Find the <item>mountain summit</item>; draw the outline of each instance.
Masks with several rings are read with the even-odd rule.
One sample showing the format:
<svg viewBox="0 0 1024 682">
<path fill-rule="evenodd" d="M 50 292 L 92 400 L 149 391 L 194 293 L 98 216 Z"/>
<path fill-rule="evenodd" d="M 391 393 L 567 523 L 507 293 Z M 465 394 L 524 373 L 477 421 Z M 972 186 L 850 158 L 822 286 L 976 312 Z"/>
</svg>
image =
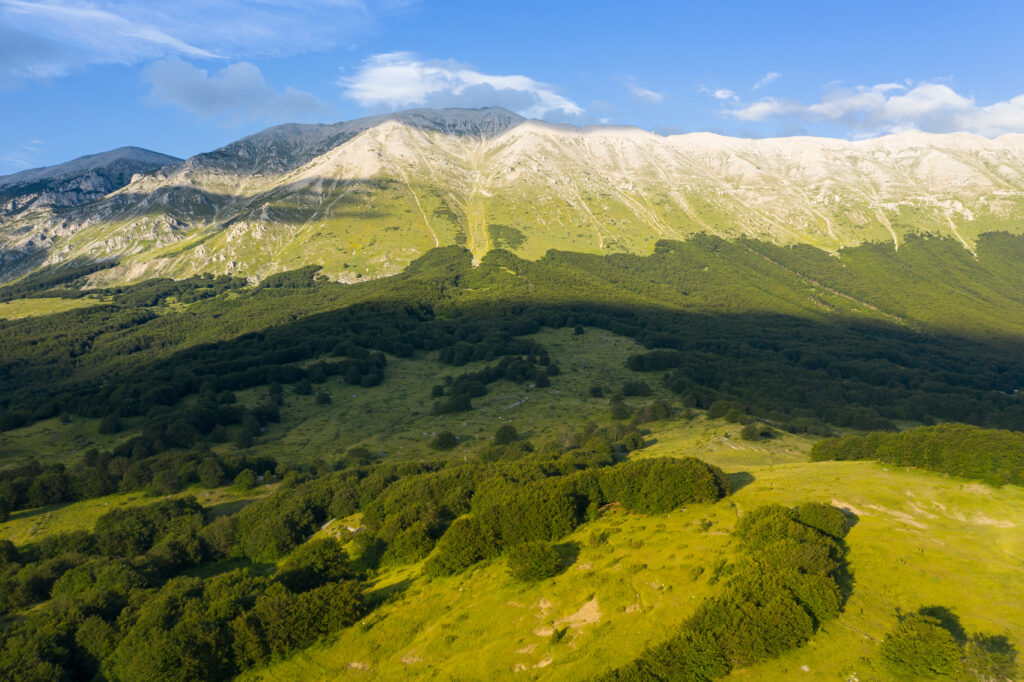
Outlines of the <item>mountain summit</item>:
<svg viewBox="0 0 1024 682">
<path fill-rule="evenodd" d="M 955 239 L 971 250 L 978 234 L 993 230 L 1024 231 L 1024 135 L 1007 135 L 994 139 L 964 134 L 940 135 L 909 133 L 855 142 L 825 138 L 736 139 L 703 133 L 665 137 L 630 127 L 577 127 L 527 120 L 501 108 L 406 111 L 333 124 L 277 126 L 185 161 L 162 156 L 125 183 L 65 202 L 14 204 L 0 218 L 0 279 L 9 279 L 41 264 L 55 265 L 70 260 L 119 260 L 103 277 L 117 281 L 209 271 L 258 277 L 316 262 L 329 277 L 346 281 L 395 273 L 431 247 L 464 244 L 478 259 L 492 248 L 506 248 L 533 259 L 553 248 L 598 253 L 648 253 L 658 239 L 681 239 L 700 231 L 728 238 L 754 237 L 784 244 L 808 244 L 831 251 L 873 240 L 897 248 L 910 234 L 927 233 Z M 14 176 L 0 179 L 0 192 L 6 192 Z"/>
</svg>

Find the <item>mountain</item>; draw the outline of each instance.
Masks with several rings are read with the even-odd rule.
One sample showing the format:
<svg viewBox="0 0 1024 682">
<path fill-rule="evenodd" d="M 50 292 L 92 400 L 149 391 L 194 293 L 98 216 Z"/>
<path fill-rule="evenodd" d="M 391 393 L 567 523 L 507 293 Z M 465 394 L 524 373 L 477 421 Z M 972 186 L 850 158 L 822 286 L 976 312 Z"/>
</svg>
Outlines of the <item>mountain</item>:
<svg viewBox="0 0 1024 682">
<path fill-rule="evenodd" d="M 149 172 L 182 161 L 178 158 L 136 147 L 123 147 L 102 153 L 84 156 L 59 165 L 28 170 L 0 177 L 0 217 L 8 218 L 33 209 L 74 207 L 92 202 L 128 184 L 136 174 Z"/>
<path fill-rule="evenodd" d="M 978 235 L 992 230 L 1024 231 L 1024 134 L 990 139 L 972 135 L 907 133 L 860 141 L 821 138 L 737 139 L 702 133 L 666 137 L 631 127 L 575 127 L 525 119 L 499 108 L 407 111 L 334 124 L 277 126 L 213 151 L 141 176 L 91 202 L 0 218 L 1 279 L 10 279 L 35 267 L 73 261 L 118 260 L 101 276 L 110 281 L 130 281 L 156 276 L 182 277 L 197 272 L 233 273 L 257 278 L 316 262 L 333 279 L 347 281 L 396 273 L 431 247 L 463 244 L 478 258 L 500 246 L 532 260 L 553 249 L 598 253 L 650 253 L 655 242 L 705 232 L 728 238 L 746 236 L 783 244 L 809 244 L 832 252 L 865 242 L 886 242 L 898 249 L 909 235 L 924 233 L 954 238 L 972 252 Z"/>
</svg>

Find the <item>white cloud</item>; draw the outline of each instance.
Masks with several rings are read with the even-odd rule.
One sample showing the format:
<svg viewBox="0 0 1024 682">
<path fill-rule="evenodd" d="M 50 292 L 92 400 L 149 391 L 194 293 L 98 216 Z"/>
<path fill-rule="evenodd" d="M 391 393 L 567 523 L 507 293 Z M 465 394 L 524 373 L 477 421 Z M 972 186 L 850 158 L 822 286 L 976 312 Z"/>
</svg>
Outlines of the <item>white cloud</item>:
<svg viewBox="0 0 1024 682">
<path fill-rule="evenodd" d="M 152 103 L 173 105 L 195 114 L 225 118 L 236 121 L 253 119 L 276 122 L 291 121 L 319 120 L 331 112 L 331 108 L 312 94 L 289 87 L 278 93 L 267 84 L 260 69 L 251 63 L 243 62 L 229 65 L 213 75 L 176 57 L 169 57 L 153 64 L 146 69 L 145 78 L 151 85 L 149 98 Z"/>
<path fill-rule="evenodd" d="M 990 136 L 1013 132 L 1024 132 L 1024 94 L 989 105 L 980 105 L 971 97 L 958 93 L 946 84 L 930 82 L 883 83 L 871 86 L 829 88 L 820 101 L 810 104 L 773 98 L 764 98 L 745 106 L 725 111 L 727 115 L 744 121 L 761 121 L 774 117 L 788 117 L 810 121 L 827 121 L 845 125 L 858 135 L 871 135 L 909 130 L 940 133 L 953 132 L 969 132 Z"/>
<path fill-rule="evenodd" d="M 453 61 L 423 60 L 416 55 L 405 51 L 375 55 L 367 59 L 353 76 L 340 79 L 345 95 L 367 108 L 399 108 L 409 106 L 503 106 L 528 117 L 541 117 L 553 112 L 571 116 L 583 114 L 582 108 L 564 96 L 557 94 L 551 86 L 521 75 L 493 75 L 485 74 Z"/>
<path fill-rule="evenodd" d="M 219 57 L 235 59 L 305 53 L 342 44 L 369 33 L 380 20 L 416 0 L 306 0 L 300 3 L 287 0 L 176 0 L 169 2 L 131 0 L 0 0 L 0 84 L 31 78 L 59 77 L 89 64 L 132 64 L 173 55 L 209 59 Z"/>
<path fill-rule="evenodd" d="M 754 84 L 752 89 L 757 90 L 768 85 L 782 77 L 782 74 L 777 72 L 768 72 L 756 83 Z"/>
<path fill-rule="evenodd" d="M 625 83 L 626 87 L 634 97 L 643 101 L 651 103 L 657 103 L 662 101 L 664 97 L 663 94 L 641 86 L 636 83 L 634 79 L 630 78 Z"/>
<path fill-rule="evenodd" d="M 737 101 L 740 99 L 734 91 L 727 89 L 717 89 L 713 90 L 701 85 L 699 91 L 712 97 L 719 100 L 732 100 Z"/>
</svg>

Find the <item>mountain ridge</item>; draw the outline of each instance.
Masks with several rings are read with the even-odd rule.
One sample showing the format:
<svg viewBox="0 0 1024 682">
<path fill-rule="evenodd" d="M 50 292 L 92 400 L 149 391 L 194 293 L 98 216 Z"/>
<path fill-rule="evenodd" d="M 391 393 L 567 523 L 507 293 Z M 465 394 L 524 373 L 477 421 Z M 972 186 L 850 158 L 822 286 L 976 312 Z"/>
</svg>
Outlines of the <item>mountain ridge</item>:
<svg viewBox="0 0 1024 682">
<path fill-rule="evenodd" d="M 909 234 L 951 236 L 972 252 L 977 235 L 991 230 L 1024 231 L 1024 135 L 1005 135 L 992 139 L 970 134 L 906 133 L 857 141 L 808 137 L 749 139 L 699 133 L 666 136 L 627 126 L 572 126 L 525 119 L 500 108 L 406 111 L 337 123 L 275 126 L 217 149 L 137 176 L 98 200 L 37 215 L 0 218 L 0 279 L 11 279 L 39 264 L 58 265 L 69 260 L 119 260 L 101 276 L 113 282 L 208 271 L 259 277 L 316 262 L 330 278 L 345 281 L 394 274 L 431 247 L 454 244 L 468 247 L 478 261 L 491 248 L 506 247 L 526 258 L 540 258 L 549 248 L 597 253 L 648 253 L 659 239 L 682 239 L 701 231 L 727 238 L 752 237 L 784 244 L 808 244 L 833 252 L 864 242 L 890 242 L 896 249 Z"/>
</svg>

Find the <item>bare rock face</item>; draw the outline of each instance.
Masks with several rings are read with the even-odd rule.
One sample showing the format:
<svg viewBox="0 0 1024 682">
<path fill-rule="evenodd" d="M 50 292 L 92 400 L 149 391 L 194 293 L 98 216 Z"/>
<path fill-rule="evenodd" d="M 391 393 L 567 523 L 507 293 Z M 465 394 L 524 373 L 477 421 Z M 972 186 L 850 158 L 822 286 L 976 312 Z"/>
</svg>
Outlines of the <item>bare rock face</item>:
<svg viewBox="0 0 1024 682">
<path fill-rule="evenodd" d="M 955 239 L 971 251 L 979 234 L 997 229 L 1024 233 L 1024 135 L 1007 135 L 994 139 L 964 134 L 940 135 L 909 133 L 855 142 L 823 138 L 737 139 L 702 133 L 664 137 L 632 127 L 575 127 L 525 119 L 500 108 L 405 111 L 330 125 L 280 125 L 182 162 L 149 152 L 117 150 L 46 169 L 0 178 L 0 281 L 34 268 L 73 260 L 119 259 L 122 264 L 96 276 L 117 281 L 209 271 L 258 277 L 314 263 L 322 265 L 327 275 L 343 281 L 393 274 L 434 246 L 463 245 L 479 258 L 494 247 L 536 259 L 552 248 L 597 253 L 650 253 L 656 241 L 705 232 L 728 238 L 752 237 L 782 244 L 808 244 L 834 252 L 866 241 L 883 242 L 896 249 L 909 235 L 925 233 Z M 120 160 L 84 162 L 120 153 Z"/>
</svg>

